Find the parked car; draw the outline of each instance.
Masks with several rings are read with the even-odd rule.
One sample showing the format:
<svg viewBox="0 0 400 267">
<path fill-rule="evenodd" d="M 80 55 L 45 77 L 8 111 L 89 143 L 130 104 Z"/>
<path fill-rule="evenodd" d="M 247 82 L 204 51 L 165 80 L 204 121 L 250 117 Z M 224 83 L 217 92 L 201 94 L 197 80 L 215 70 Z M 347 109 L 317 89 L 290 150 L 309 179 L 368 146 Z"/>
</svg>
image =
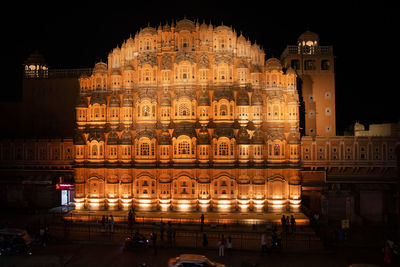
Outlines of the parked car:
<svg viewBox="0 0 400 267">
<path fill-rule="evenodd" d="M 171 258 L 168 263 L 168 267 L 225 267 L 225 265 L 220 263 L 214 262 L 210 260 L 203 255 L 191 254 L 183 254 L 178 257 L 174 258 Z"/>
<path fill-rule="evenodd" d="M 0 229 L 0 255 L 19 254 L 26 254 L 31 255 L 31 239 L 29 235 L 25 230 L 12 228 L 7 228 L 3 229 Z"/>
</svg>

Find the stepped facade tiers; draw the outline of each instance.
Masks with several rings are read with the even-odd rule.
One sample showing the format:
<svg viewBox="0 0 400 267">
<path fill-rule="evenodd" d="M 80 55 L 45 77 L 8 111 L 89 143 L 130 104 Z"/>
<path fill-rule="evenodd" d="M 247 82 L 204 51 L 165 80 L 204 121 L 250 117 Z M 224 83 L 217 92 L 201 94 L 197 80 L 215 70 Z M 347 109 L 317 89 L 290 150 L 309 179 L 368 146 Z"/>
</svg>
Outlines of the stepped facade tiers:
<svg viewBox="0 0 400 267">
<path fill-rule="evenodd" d="M 253 44 L 230 27 L 201 24 L 185 19 L 175 24 L 145 28 L 109 53 L 107 63 L 100 62 L 95 65 L 91 75 L 84 75 L 79 78 L 80 92 L 76 106 L 76 133 L 74 139 L 75 160 L 74 169 L 76 209 L 91 208 L 123 209 L 133 205 L 138 209 L 157 210 L 196 210 L 241 211 L 254 210 L 265 211 L 288 209 L 297 210 L 301 200 L 299 110 L 299 98 L 296 86 L 296 72 L 291 68 L 283 69 L 279 59 L 271 58 L 265 61 L 265 53 L 257 44 Z"/>
</svg>

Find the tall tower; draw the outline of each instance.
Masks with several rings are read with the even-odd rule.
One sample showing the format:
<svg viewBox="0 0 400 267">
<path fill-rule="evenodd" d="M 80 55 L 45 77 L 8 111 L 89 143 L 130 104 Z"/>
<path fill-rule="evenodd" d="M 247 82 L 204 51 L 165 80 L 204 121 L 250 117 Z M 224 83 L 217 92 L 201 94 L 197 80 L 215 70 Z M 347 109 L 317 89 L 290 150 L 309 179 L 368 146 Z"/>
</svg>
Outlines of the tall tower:
<svg viewBox="0 0 400 267">
<path fill-rule="evenodd" d="M 305 135 L 314 136 L 336 136 L 335 101 L 334 57 L 332 46 L 319 46 L 319 38 L 317 34 L 306 30 L 298 39 L 297 45 L 288 45 L 281 56 L 281 60 L 285 68 L 291 67 L 296 71 L 300 81 L 298 85 L 301 91 L 304 112 L 303 125 Z"/>
</svg>

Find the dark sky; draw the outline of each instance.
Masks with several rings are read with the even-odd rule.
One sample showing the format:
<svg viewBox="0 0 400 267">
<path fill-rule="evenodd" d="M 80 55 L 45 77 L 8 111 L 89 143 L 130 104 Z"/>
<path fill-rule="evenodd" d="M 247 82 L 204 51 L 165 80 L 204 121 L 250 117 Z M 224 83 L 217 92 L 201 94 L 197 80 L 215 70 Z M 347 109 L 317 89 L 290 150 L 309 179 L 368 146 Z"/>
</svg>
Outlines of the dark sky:
<svg viewBox="0 0 400 267">
<path fill-rule="evenodd" d="M 54 5 L 31 3 L 11 7 L 6 11 L 12 18 L 3 20 L 4 36 L 8 36 L 2 41 L 11 46 L 6 52 L 15 75 L 15 82 L 1 92 L 4 99 L 14 99 L 20 89 L 19 76 L 23 62 L 34 49 L 43 54 L 50 66 L 54 68 L 92 67 L 100 60 L 106 61 L 108 53 L 127 38 L 148 25 L 155 27 L 184 17 L 218 25 L 222 24 L 231 26 L 239 33 L 261 45 L 265 50 L 267 58 L 274 56 L 278 58 L 287 44 L 295 44 L 299 35 L 308 29 L 319 34 L 321 45 L 333 45 L 335 57 L 337 122 L 339 130 L 357 121 L 364 123 L 394 122 L 400 119 L 399 115 L 398 98 L 394 94 L 400 87 L 394 81 L 398 67 L 394 65 L 398 60 L 399 42 L 394 39 L 399 33 L 396 16 L 400 11 L 398 7 L 383 4 L 346 1 L 346 4 L 334 5 L 337 1 L 302 1 L 295 5 L 288 1 L 279 1 L 283 4 L 274 4 L 270 1 L 214 1 L 209 3 L 202 1 L 167 2 L 161 5 L 154 0 L 130 1 L 133 5 L 115 1 L 81 3 L 68 1 L 54 1 Z M 266 3 L 264 8 L 255 4 Z M 196 6 L 190 3 L 204 3 Z"/>
</svg>

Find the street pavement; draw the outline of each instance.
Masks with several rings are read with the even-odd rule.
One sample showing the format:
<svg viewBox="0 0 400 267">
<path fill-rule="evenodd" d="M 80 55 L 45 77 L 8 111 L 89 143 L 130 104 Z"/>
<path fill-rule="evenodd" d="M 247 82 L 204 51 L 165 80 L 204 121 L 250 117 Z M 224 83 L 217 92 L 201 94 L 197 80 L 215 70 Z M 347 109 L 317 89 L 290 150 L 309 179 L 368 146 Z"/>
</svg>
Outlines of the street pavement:
<svg viewBox="0 0 400 267">
<path fill-rule="evenodd" d="M 122 244 L 103 244 L 83 242 L 57 242 L 44 247 L 36 247 L 33 251 L 33 256 L 4 256 L 0 257 L 0 266 L 14 266 L 18 267 L 37 266 L 61 266 L 104 267 L 113 266 L 117 267 L 121 266 L 139 266 L 145 261 L 148 265 L 146 266 L 160 267 L 167 266 L 168 259 L 185 253 L 194 254 L 201 254 L 206 256 L 210 259 L 224 264 L 228 267 L 267 266 L 305 266 L 310 267 L 314 266 L 335 267 L 348 266 L 352 263 L 370 263 L 379 264 L 382 260 L 382 256 L 379 248 L 353 248 L 339 249 L 327 251 L 293 252 L 273 252 L 269 254 L 261 255 L 260 251 L 247 251 L 239 250 L 225 251 L 225 257 L 219 257 L 217 249 L 200 249 L 168 248 L 158 247 L 156 255 L 153 247 L 143 248 L 137 250 L 125 251 Z"/>
</svg>

